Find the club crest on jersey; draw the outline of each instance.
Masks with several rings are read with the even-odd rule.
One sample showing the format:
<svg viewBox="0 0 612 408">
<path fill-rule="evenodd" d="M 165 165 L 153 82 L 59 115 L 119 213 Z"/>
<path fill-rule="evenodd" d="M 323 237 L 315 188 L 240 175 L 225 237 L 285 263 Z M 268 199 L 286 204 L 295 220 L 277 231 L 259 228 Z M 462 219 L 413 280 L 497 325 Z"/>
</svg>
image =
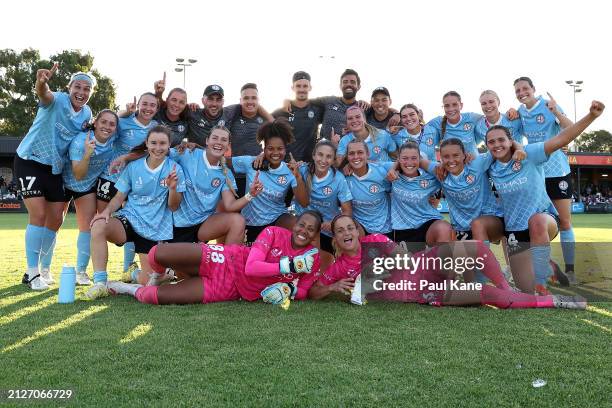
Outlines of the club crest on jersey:
<svg viewBox="0 0 612 408">
<path fill-rule="evenodd" d="M 211 186 L 215 188 L 219 186 L 221 184 L 221 180 L 218 178 L 214 178 L 211 182 Z"/>
<path fill-rule="evenodd" d="M 520 171 L 522 167 L 521 162 L 517 161 L 515 161 L 512 166 L 512 171 L 516 172 Z"/>
<path fill-rule="evenodd" d="M 282 175 L 277 177 L 277 183 L 283 185 L 287 183 L 287 177 Z"/>
<path fill-rule="evenodd" d="M 240 118 L 240 122 L 243 126 L 246 122 L 243 120 L 245 119 Z"/>
<path fill-rule="evenodd" d="M 218 125 L 221 126 L 225 126 L 225 121 L 222 119 L 218 121 Z"/>
<path fill-rule="evenodd" d="M 433 141 L 433 137 L 432 139 L 431 137 L 427 139 L 426 143 L 427 145 L 432 146 L 434 142 Z"/>
<path fill-rule="evenodd" d="M 375 146 L 373 149 L 374 153 L 379 154 L 380 154 L 380 153 L 382 150 L 380 146 Z"/>
<path fill-rule="evenodd" d="M 380 191 L 380 187 L 376 184 L 372 184 L 369 188 L 369 191 L 372 193 L 378 193 Z"/>
<path fill-rule="evenodd" d="M 563 180 L 559 182 L 559 186 L 560 190 L 564 191 L 568 189 L 569 185 L 568 185 L 567 181 Z"/>
<path fill-rule="evenodd" d="M 466 177 L 466 181 L 468 184 L 472 184 L 473 183 L 475 179 L 474 175 L 470 174 L 469 173 Z"/>
<path fill-rule="evenodd" d="M 428 187 L 429 185 L 429 181 L 427 180 L 421 180 L 419 184 L 420 184 L 420 186 L 424 189 Z"/>
<path fill-rule="evenodd" d="M 263 118 L 259 117 L 257 117 L 257 122 L 260 124 L 264 123 L 263 122 Z"/>
<path fill-rule="evenodd" d="M 201 120 L 198 122 L 198 126 L 201 127 L 206 127 L 207 125 L 207 121 L 203 120 Z"/>
<path fill-rule="evenodd" d="M 472 124 L 470 123 L 466 123 L 465 125 L 464 123 L 463 129 L 466 131 L 470 131 L 472 128 Z"/>
<path fill-rule="evenodd" d="M 309 110 L 308 113 L 308 118 L 312 119 L 313 117 L 314 119 L 314 112 L 311 110 Z"/>
<path fill-rule="evenodd" d="M 181 133 L 185 131 L 186 130 L 184 125 L 178 125 L 177 128 L 178 132 Z"/>
<path fill-rule="evenodd" d="M 544 115 L 542 114 L 538 114 L 536 117 L 536 121 L 539 125 L 540 124 L 544 123 L 545 119 Z"/>
<path fill-rule="evenodd" d="M 89 122 L 87 121 L 83 121 L 81 128 L 82 130 L 86 130 L 89 124 Z"/>
<path fill-rule="evenodd" d="M 325 186 L 322 190 L 323 194 L 326 196 L 328 196 L 332 194 L 333 190 L 331 187 L 327 186 Z"/>
</svg>

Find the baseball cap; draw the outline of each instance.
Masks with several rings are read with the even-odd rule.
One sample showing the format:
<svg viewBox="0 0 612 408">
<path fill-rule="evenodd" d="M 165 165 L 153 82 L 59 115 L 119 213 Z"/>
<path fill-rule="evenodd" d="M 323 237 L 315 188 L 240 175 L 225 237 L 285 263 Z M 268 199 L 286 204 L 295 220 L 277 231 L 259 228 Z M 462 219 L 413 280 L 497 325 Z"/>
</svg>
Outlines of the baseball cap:
<svg viewBox="0 0 612 408">
<path fill-rule="evenodd" d="M 295 82 L 299 80 L 305 79 L 309 81 L 311 80 L 311 77 L 307 72 L 303 71 L 298 71 L 293 74 L 293 78 L 292 82 Z"/>
<path fill-rule="evenodd" d="M 204 96 L 208 97 L 209 96 L 214 94 L 218 94 L 223 97 L 224 97 L 224 91 L 222 87 L 218 85 L 213 84 L 206 87 L 204 91 Z"/>
<path fill-rule="evenodd" d="M 386 96 L 390 97 L 390 94 L 387 88 L 380 86 L 382 87 L 378 87 L 373 90 L 371 97 L 373 97 L 377 94 L 381 93 L 386 95 Z"/>
</svg>

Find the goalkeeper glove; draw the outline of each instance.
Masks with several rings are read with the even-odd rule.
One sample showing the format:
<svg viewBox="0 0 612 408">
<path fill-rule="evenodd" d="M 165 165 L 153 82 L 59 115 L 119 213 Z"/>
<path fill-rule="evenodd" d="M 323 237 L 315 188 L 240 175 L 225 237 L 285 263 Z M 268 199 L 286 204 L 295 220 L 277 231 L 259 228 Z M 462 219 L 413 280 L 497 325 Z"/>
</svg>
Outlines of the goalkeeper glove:
<svg viewBox="0 0 612 408">
<path fill-rule="evenodd" d="M 291 259 L 286 256 L 281 257 L 280 262 L 280 274 L 301 273 L 311 273 L 314 262 L 314 256 L 319 253 L 317 248 L 313 248 L 301 255 L 297 255 Z"/>
<path fill-rule="evenodd" d="M 284 303 L 286 300 L 294 298 L 297 292 L 297 289 L 293 283 L 285 283 L 280 282 L 270 285 L 263 290 L 260 294 L 264 302 L 273 304 L 278 305 Z"/>
</svg>

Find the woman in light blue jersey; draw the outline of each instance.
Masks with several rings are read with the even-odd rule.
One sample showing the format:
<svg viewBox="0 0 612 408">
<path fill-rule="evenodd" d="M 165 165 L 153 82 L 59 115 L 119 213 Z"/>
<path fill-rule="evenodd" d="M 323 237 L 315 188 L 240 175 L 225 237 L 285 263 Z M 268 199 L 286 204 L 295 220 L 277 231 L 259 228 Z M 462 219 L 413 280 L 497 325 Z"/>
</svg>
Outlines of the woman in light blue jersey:
<svg viewBox="0 0 612 408">
<path fill-rule="evenodd" d="M 506 115 L 502 114 L 499 110 L 500 100 L 498 94 L 492 90 L 484 90 L 481 94 L 479 100 L 483 114 L 484 114 L 477 123 L 475 131 L 478 140 L 484 140 L 487 130 L 491 127 L 497 125 L 505 126 L 510 132 L 513 139 L 522 144 L 522 125 L 517 111 L 511 108 Z M 508 119 L 508 115 L 511 115 L 517 118 L 513 120 Z"/>
<path fill-rule="evenodd" d="M 542 167 L 545 178 L 546 190 L 559 215 L 560 222 L 562 250 L 565 263 L 566 276 L 561 274 L 556 274 L 568 283 L 568 278 L 573 281 L 574 275 L 575 238 L 571 222 L 571 204 L 573 192 L 573 188 L 568 158 L 562 150 L 557 150 L 543 163 Z M 563 129 L 571 125 L 572 121 L 566 116 L 549 93 L 549 101 L 540 96 L 535 97 L 535 88 L 531 79 L 527 77 L 520 77 L 514 81 L 515 94 L 521 105 L 518 110 L 521 119 L 524 136 L 529 144 L 545 141 L 557 135 Z"/>
<path fill-rule="evenodd" d="M 557 135 L 543 142 L 528 144 L 525 148 L 528 157 L 520 162 L 513 160 L 511 152 L 512 141 L 508 129 L 502 126 L 492 126 L 486 134 L 487 147 L 495 161 L 490 165 L 489 173 L 499 193 L 504 212 L 505 232 L 508 242 L 513 274 L 518 287 L 525 292 L 532 293 L 534 290 L 541 294 L 547 294 L 546 282 L 551 272 L 549 268 L 550 250 L 550 241 L 558 233 L 558 226 L 555 218 L 556 212 L 546 192 L 540 167 L 556 151 L 571 142 L 585 130 L 604 111 L 604 104 L 593 101 L 588 115 L 573 125 L 566 128 Z M 532 262 L 528 262 L 530 257 Z"/>
<path fill-rule="evenodd" d="M 350 107 L 346 110 L 346 121 L 348 133 L 341 138 L 338 144 L 336 163 L 339 165 L 347 153 L 347 144 L 351 141 L 363 141 L 367 145 L 369 153 L 368 160 L 372 162 L 388 162 L 397 157 L 397 148 L 390 133 L 385 130 L 378 129 L 368 124 L 361 108 L 355 105 Z"/>
<path fill-rule="evenodd" d="M 76 283 L 82 285 L 89 285 L 90 281 L 86 271 L 90 258 L 90 223 L 96 212 L 96 185 L 99 175 L 109 166 L 113 153 L 113 140 L 116 135 L 115 131 L 118 123 L 118 117 L 115 112 L 105 109 L 99 113 L 88 131 L 77 136 L 71 143 L 69 153 L 70 162 L 66 162 L 62 175 L 65 187 L 65 205 L 64 212 L 67 212 L 70 201 L 74 200 L 77 222 L 79 233 L 77 241 Z"/>
<path fill-rule="evenodd" d="M 394 134 L 393 138 L 397 146 L 401 146 L 408 141 L 416 142 L 420 151 L 426 155 L 429 160 L 436 160 L 436 147 L 439 143 L 437 131 L 423 121 L 423 116 L 422 111 L 414 104 L 410 103 L 402 106 L 400 110 L 400 116 L 403 129 Z"/>
<path fill-rule="evenodd" d="M 94 284 L 87 293 L 87 297 L 93 299 L 107 295 L 106 285 L 108 278 L 107 271 L 108 251 L 107 242 L 112 242 L 120 246 L 128 242 L 133 242 L 142 266 L 142 272 L 138 277 L 139 283 L 156 283 L 158 276 L 152 273 L 147 258 L 148 251 L 159 242 L 171 240 L 173 235 L 173 212 L 177 210 L 182 200 L 182 194 L 185 190 L 185 182 L 181 166 L 168 157 L 172 133 L 166 126 L 156 126 L 151 129 L 142 144 L 133 148 L 134 152 L 148 151 L 146 156 L 132 162 L 125 168 L 116 184 L 117 193 L 102 212 L 95 216 L 91 222 L 91 240 L 92 260 L 94 271 Z M 125 207 L 121 207 L 127 197 Z"/>
<path fill-rule="evenodd" d="M 29 220 L 25 232 L 25 250 L 27 269 L 22 280 L 34 290 L 46 290 L 53 280 L 48 267 L 43 264 L 39 270 L 39 264 L 54 245 L 57 232 L 63 221 L 64 194 L 61 174 L 72 139 L 85 129 L 91 119 L 91 111 L 87 103 L 95 86 L 95 78 L 89 74 L 80 72 L 73 74 L 68 85 L 68 93 L 60 92 L 51 92 L 48 82 L 59 67 L 57 63 L 50 69 L 38 69 L 36 76 L 35 90 L 40 102 L 34 122 L 17 149 L 14 165 L 14 177 L 19 188 L 29 215 Z"/>
</svg>

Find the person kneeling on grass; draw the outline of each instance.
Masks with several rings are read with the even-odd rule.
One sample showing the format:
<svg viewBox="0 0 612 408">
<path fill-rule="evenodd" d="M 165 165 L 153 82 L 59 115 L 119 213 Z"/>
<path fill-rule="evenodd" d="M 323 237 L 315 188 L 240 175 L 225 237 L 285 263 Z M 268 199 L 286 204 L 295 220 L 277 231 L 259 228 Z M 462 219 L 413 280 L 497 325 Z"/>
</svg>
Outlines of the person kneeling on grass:
<svg viewBox="0 0 612 408">
<path fill-rule="evenodd" d="M 111 293 L 132 295 L 142 303 L 157 304 L 186 304 L 207 303 L 240 300 L 254 301 L 261 299 L 268 303 L 276 304 L 287 298 L 302 300 L 306 298 L 313 283 L 318 278 L 319 266 L 318 250 L 312 246 L 312 241 L 318 236 L 321 224 L 321 216 L 315 211 L 306 211 L 298 219 L 292 231 L 273 226 L 266 227 L 257 237 L 252 247 L 234 244 L 227 245 L 196 243 L 171 243 L 154 246 L 149 253 L 148 259 L 152 269 L 159 273 L 164 273 L 167 268 L 172 268 L 179 279 L 178 283 L 159 286 L 147 286 L 117 282 L 108 282 L 108 288 Z"/>
<path fill-rule="evenodd" d="M 400 271 L 385 279 L 385 283 L 415 282 L 412 290 L 374 292 L 370 297 L 373 298 L 443 306 L 491 305 L 499 308 L 553 308 L 586 309 L 586 301 L 582 298 L 556 295 L 540 296 L 514 292 L 506 280 L 494 255 L 486 245 L 479 241 L 456 242 L 424 250 L 412 255 L 412 259 L 424 258 L 415 271 Z M 313 299 L 321 299 L 333 292 L 350 294 L 355 286 L 355 279 L 360 275 L 362 268 L 362 244 L 377 243 L 387 252 L 386 256 L 391 257 L 399 253 L 397 248 L 385 235 L 377 234 L 360 237 L 357 223 L 352 217 L 345 215 L 338 215 L 332 223 L 333 241 L 337 251 L 336 262 L 322 273 L 320 279 L 310 288 L 309 297 Z M 430 290 L 431 286 L 421 289 L 419 282 L 426 281 L 430 284 L 438 284 L 455 279 L 454 272 L 436 267 L 428 268 L 422 266 L 435 265 L 435 262 L 426 262 L 427 259 L 443 258 L 447 260 L 450 256 L 454 259 L 461 257 L 481 258 L 483 263 L 482 273 L 496 286 L 483 285 L 481 290 Z"/>
</svg>

